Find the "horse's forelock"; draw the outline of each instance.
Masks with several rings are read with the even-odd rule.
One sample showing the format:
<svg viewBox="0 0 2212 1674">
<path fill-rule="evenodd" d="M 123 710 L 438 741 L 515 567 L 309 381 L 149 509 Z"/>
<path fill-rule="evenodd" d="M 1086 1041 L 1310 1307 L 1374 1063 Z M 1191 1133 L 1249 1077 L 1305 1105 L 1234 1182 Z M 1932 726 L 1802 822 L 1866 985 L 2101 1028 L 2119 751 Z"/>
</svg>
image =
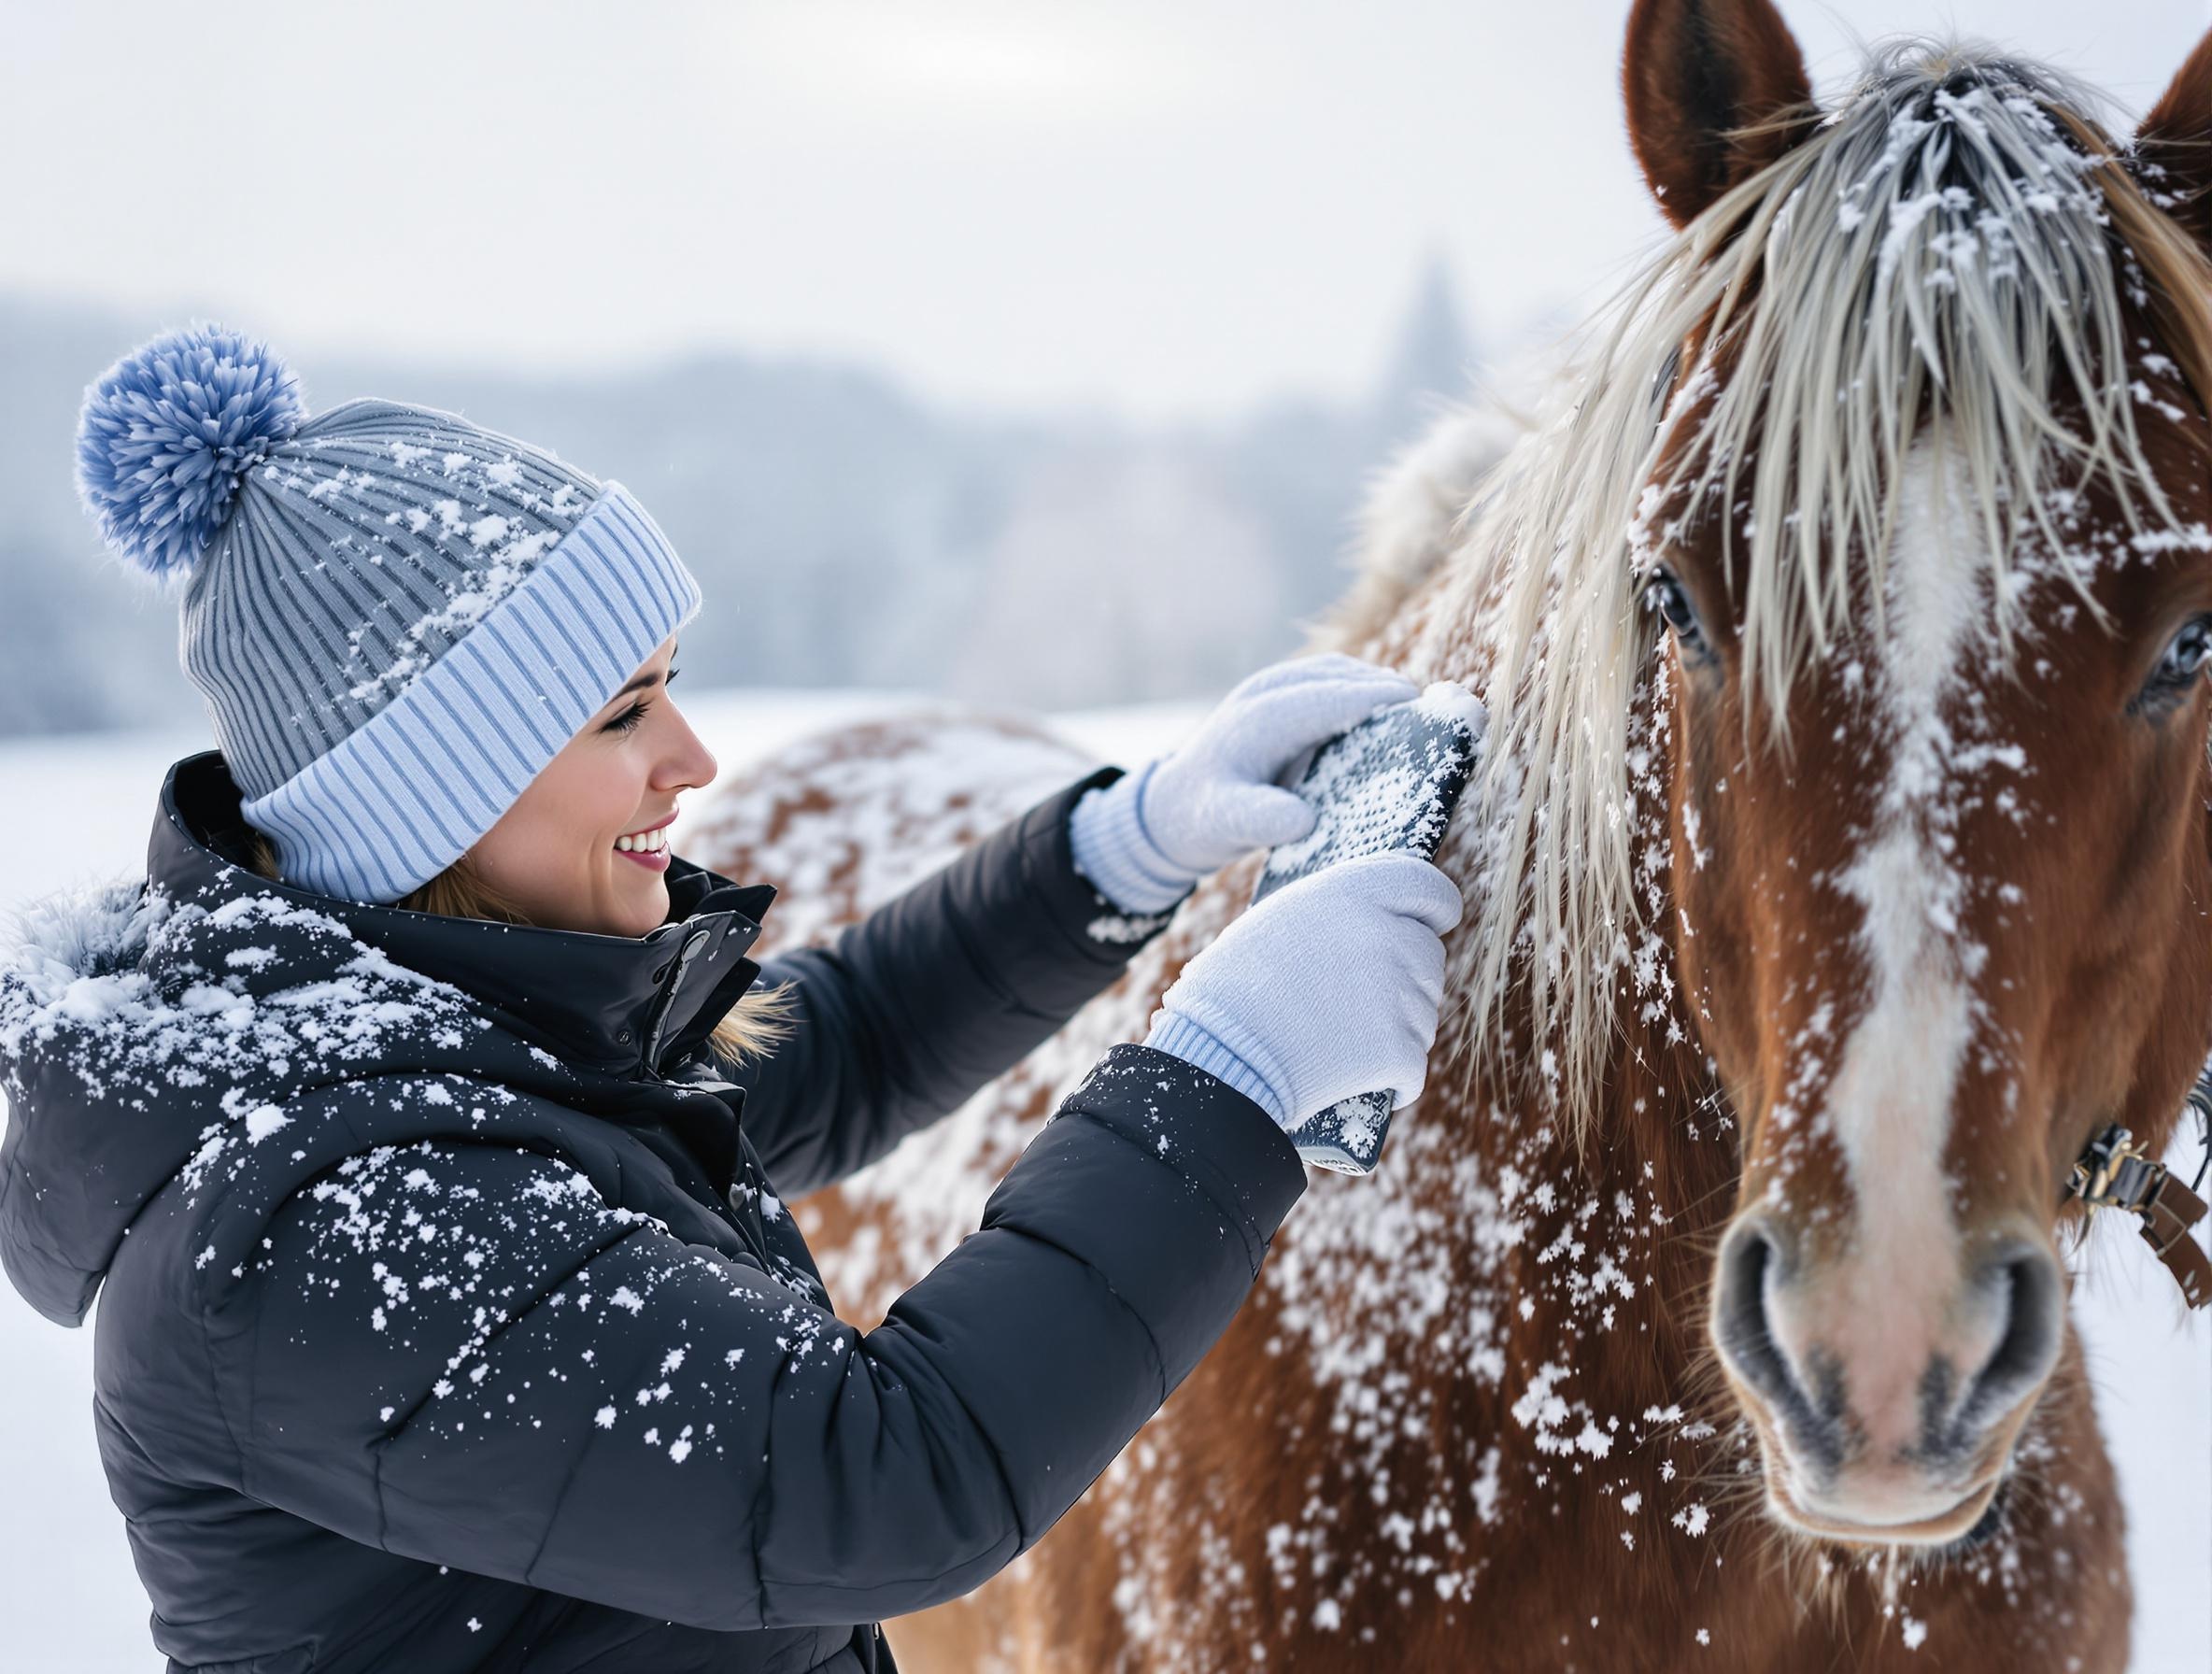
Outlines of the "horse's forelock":
<svg viewBox="0 0 2212 1674">
<path fill-rule="evenodd" d="M 1431 677 L 1471 674 L 1488 661 L 1492 748 L 1463 840 L 1474 906 L 1458 945 L 1453 1024 L 1474 1059 L 1502 1070 L 1509 1019 L 1525 1017 L 1548 1092 L 1578 1124 L 1588 1120 L 1614 1043 L 1621 986 L 1663 981 L 1638 958 L 1638 877 L 1667 842 L 1663 786 L 1633 771 L 1635 714 L 1654 632 L 1635 604 L 1638 567 L 1683 531 L 1665 524 L 1685 505 L 1720 505 L 1723 568 L 1737 601 L 1746 695 L 1781 735 L 1784 692 L 1854 619 L 1853 554 L 1878 611 L 1904 455 L 1929 430 L 1961 461 L 1982 558 L 2001 578 L 2022 543 L 2063 546 L 2051 490 L 2102 487 L 2130 526 L 2173 524 L 2135 419 L 2128 333 L 2148 318 L 2200 399 L 2212 405 L 2212 270 L 2196 246 L 2136 188 L 2097 113 L 2099 98 L 2056 71 L 1965 47 L 1910 42 L 1883 49 L 1816 132 L 1684 228 L 1600 317 L 1553 411 L 1482 485 L 1446 606 L 1434 612 L 1419 655 Z M 1668 364 L 1687 342 L 1701 351 L 1678 376 Z M 1686 415 L 1699 427 L 1693 447 L 1669 434 Z"/>
</svg>

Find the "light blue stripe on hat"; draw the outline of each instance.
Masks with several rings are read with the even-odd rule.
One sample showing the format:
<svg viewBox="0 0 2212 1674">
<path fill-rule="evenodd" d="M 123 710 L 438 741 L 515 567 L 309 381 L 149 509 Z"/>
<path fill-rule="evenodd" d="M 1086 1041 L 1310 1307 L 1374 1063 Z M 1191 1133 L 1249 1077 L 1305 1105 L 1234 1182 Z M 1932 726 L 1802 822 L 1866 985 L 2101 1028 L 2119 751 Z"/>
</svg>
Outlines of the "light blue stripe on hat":
<svg viewBox="0 0 2212 1674">
<path fill-rule="evenodd" d="M 650 518 L 618 484 L 609 483 L 588 511 L 529 575 L 370 718 L 268 794 L 243 803 L 245 817 L 274 839 L 284 879 L 320 893 L 374 903 L 395 901 L 451 865 L 510 808 L 530 782 L 667 638 L 695 616 L 702 601 L 699 586 Z M 454 737 L 457 716 L 466 716 L 465 745 Z"/>
</svg>

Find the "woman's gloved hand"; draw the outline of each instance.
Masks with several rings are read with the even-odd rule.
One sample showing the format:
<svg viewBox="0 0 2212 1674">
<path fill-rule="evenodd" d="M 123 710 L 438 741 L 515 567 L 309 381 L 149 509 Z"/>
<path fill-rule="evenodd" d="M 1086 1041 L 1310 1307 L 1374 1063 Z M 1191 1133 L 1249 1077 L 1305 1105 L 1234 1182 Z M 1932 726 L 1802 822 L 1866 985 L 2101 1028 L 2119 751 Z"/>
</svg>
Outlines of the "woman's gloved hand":
<svg viewBox="0 0 2212 1674">
<path fill-rule="evenodd" d="M 1249 908 L 1191 961 L 1166 993 L 1145 1043 L 1204 1069 L 1262 1104 L 1287 1132 L 1344 1098 L 1390 1089 L 1397 1109 L 1422 1092 L 1443 989 L 1443 933 L 1458 923 L 1464 907 L 1457 884 L 1426 859 L 1395 851 L 1348 859 L 1286 885 Z"/>
<path fill-rule="evenodd" d="M 1396 672 L 1340 653 L 1296 658 L 1263 668 L 1230 689 L 1184 745 L 1081 800 L 1070 821 L 1075 864 L 1100 892 L 1127 913 L 1157 913 L 1179 901 L 1197 879 L 1255 848 L 1271 846 L 1307 836 L 1317 816 L 1310 804 L 1275 782 L 1308 752 L 1384 707 L 1419 697 L 1421 687 Z"/>
</svg>

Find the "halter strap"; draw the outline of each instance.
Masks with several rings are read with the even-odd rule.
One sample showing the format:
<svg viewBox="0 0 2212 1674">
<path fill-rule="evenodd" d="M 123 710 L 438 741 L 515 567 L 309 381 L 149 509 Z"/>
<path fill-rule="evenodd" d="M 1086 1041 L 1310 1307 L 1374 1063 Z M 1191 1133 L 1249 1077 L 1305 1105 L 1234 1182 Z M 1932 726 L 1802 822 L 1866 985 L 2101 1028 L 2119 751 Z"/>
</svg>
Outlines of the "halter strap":
<svg viewBox="0 0 2212 1674">
<path fill-rule="evenodd" d="M 2195 1191 L 2134 1143 L 2129 1128 L 2112 1124 L 2094 1137 L 2077 1162 L 2061 1201 L 2077 1197 L 2092 1210 L 2116 1209 L 2142 1217 L 2141 1235 L 2180 1286 L 2187 1305 L 2192 1309 L 2212 1305 L 2212 1259 L 2189 1233 L 2207 1213 L 2207 1204 Z M 2189 1095 L 2189 1103 L 2207 1124 L 2207 1165 L 2212 1167 L 2212 1068 L 2208 1068 Z"/>
</svg>

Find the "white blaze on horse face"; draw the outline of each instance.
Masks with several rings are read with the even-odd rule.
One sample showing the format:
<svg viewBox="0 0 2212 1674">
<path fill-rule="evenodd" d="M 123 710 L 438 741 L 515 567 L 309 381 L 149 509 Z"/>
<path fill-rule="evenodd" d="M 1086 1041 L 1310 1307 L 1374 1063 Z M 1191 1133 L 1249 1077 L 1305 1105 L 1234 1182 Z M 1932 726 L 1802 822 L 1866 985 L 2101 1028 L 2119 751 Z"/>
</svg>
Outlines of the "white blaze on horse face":
<svg viewBox="0 0 2212 1674">
<path fill-rule="evenodd" d="M 1855 1241 L 1839 1271 L 1813 1283 L 1827 1295 L 1819 1335 L 1848 1367 L 1853 1406 L 1864 1422 L 1893 1415 L 1901 1425 L 1918 1420 L 1917 1391 L 1931 1352 L 1961 1325 L 1949 1317 L 1961 1288 L 1960 1236 L 1943 1161 L 1962 1071 L 1978 1019 L 1972 982 L 1981 956 L 1961 927 L 1965 887 L 1950 841 L 1953 738 L 1945 716 L 1987 608 L 1987 569 L 1963 483 L 1942 480 L 1925 438 L 1907 456 L 1885 588 L 1886 620 L 1876 692 L 1893 756 L 1872 829 L 1836 883 L 1865 909 L 1860 943 L 1867 1005 L 1844 1039 L 1826 1109 L 1853 1191 Z"/>
</svg>

